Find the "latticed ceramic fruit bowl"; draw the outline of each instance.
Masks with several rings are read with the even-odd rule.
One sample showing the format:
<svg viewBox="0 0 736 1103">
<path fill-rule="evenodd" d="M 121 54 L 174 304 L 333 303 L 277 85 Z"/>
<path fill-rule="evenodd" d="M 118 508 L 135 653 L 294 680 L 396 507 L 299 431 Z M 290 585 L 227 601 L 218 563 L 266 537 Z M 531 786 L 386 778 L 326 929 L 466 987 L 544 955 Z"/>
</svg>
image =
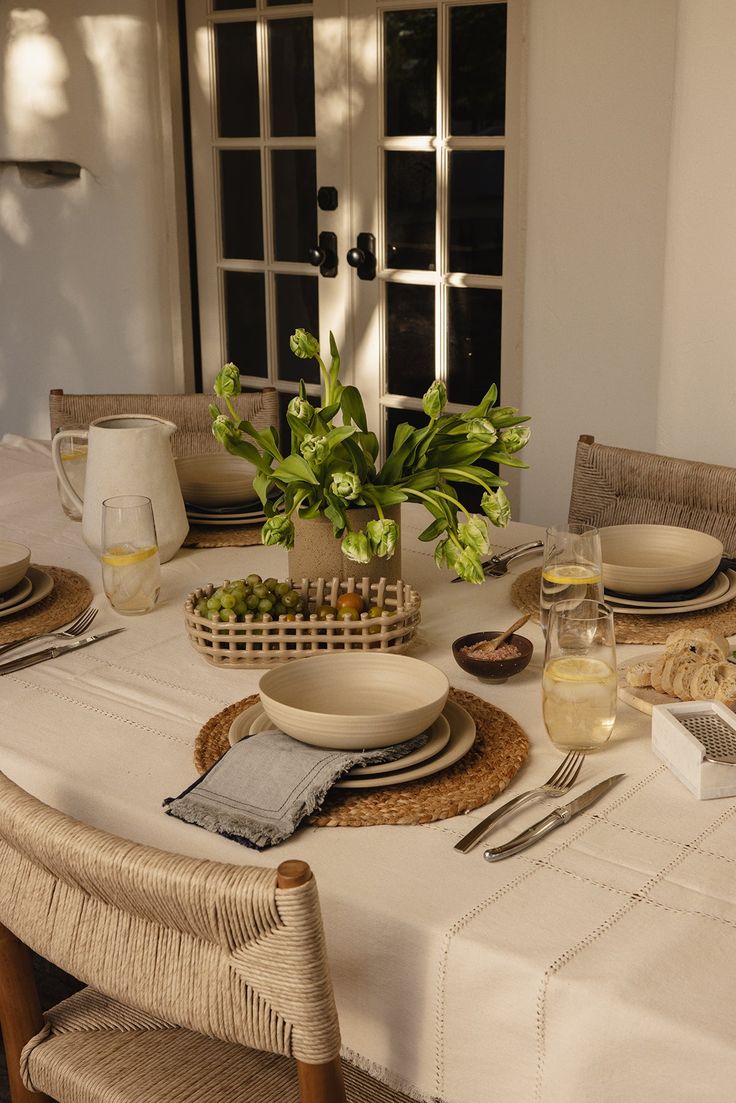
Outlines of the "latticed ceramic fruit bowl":
<svg viewBox="0 0 736 1103">
<path fill-rule="evenodd" d="M 420 619 L 420 595 L 409 585 L 400 580 L 389 584 L 385 579 L 371 583 L 368 578 L 329 581 L 321 578 L 315 580 L 304 579 L 296 587 L 310 612 L 272 618 L 267 613 L 261 621 L 249 614 L 239 621 L 233 613 L 227 621 L 211 620 L 197 612 L 197 604 L 214 593 L 216 585 L 209 584 L 190 593 L 185 603 L 185 624 L 191 644 L 206 660 L 217 666 L 242 668 L 266 666 L 318 653 L 352 650 L 402 652 L 410 645 Z M 361 613 L 358 620 L 340 620 L 329 614 L 323 620 L 313 611 L 323 606 L 335 606 L 340 595 L 353 592 L 360 595 L 368 612 Z M 384 610 L 379 616 L 376 609 Z"/>
</svg>

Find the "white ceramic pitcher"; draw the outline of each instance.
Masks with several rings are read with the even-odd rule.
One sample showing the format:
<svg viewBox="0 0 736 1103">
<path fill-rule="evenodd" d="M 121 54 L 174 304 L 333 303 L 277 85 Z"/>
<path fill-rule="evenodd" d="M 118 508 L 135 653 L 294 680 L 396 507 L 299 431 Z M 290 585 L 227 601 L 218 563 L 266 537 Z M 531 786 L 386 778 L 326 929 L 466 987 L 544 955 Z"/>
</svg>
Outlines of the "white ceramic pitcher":
<svg viewBox="0 0 736 1103">
<path fill-rule="evenodd" d="M 60 446 L 69 432 L 61 431 L 54 436 L 52 443 L 53 461 L 60 483 L 82 512 L 82 534 L 87 545 L 98 554 L 102 551 L 101 520 L 103 500 L 112 496 L 132 494 L 148 496 L 152 502 L 161 562 L 171 559 L 182 544 L 189 528 L 181 490 L 170 446 L 170 438 L 177 427 L 171 422 L 154 416 L 130 414 L 122 414 L 100 418 L 91 423 L 88 432 L 88 454 L 83 502 L 70 483 L 60 456 Z M 80 437 L 80 431 L 75 429 L 74 434 Z"/>
</svg>

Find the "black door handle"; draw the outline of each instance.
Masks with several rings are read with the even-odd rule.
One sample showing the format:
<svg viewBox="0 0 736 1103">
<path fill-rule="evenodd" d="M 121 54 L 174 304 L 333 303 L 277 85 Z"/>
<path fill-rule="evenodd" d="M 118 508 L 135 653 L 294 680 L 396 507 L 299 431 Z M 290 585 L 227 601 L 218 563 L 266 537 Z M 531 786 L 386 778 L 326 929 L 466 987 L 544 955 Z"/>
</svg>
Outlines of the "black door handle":
<svg viewBox="0 0 736 1103">
<path fill-rule="evenodd" d="M 357 270 L 358 278 L 365 280 L 374 280 L 376 273 L 375 238 L 373 234 L 363 232 L 358 234 L 356 246 L 349 250 L 346 257 L 348 264 Z"/>
<path fill-rule="evenodd" d="M 326 278 L 336 278 L 338 268 L 337 245 L 337 238 L 334 232 L 324 231 L 319 234 L 319 244 L 309 248 L 307 255 L 308 262 L 314 266 L 319 266 L 321 275 Z"/>
</svg>

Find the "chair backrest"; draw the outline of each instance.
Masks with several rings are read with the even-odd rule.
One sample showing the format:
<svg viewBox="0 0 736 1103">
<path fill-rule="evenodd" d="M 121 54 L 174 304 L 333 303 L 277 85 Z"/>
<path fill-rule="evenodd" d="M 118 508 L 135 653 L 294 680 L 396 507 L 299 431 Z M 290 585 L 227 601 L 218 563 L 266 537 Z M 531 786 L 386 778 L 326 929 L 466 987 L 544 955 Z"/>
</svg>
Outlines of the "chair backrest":
<svg viewBox="0 0 736 1103">
<path fill-rule="evenodd" d="M 337 1016 L 327 964 L 319 903 L 314 877 L 294 888 L 278 888 L 276 869 L 228 865 L 164 852 L 99 831 L 43 804 L 0 773 L 0 922 L 28 946 L 74 976 L 116 1000 L 161 1019 L 210 1036 L 316 1064 L 335 1060 L 340 1046 Z M 283 863 L 279 869 L 298 866 L 309 873 L 305 863 Z"/>
<path fill-rule="evenodd" d="M 60 425 L 70 424 L 86 425 L 100 417 L 121 413 L 133 413 L 159 416 L 174 422 L 177 427 L 171 442 L 175 458 L 221 452 L 222 448 L 215 440 L 211 431 L 212 420 L 208 408 L 214 403 L 227 413 L 223 400 L 208 394 L 65 394 L 63 390 L 52 389 L 49 396 L 50 429 L 52 437 Z M 262 391 L 235 396 L 232 401 L 240 417 L 251 421 L 257 430 L 279 425 L 278 394 L 274 388 L 267 388 Z"/>
<path fill-rule="evenodd" d="M 669 457 L 596 443 L 593 436 L 580 436 L 577 446 L 568 521 L 591 524 L 599 528 L 621 524 L 649 523 L 673 525 L 707 532 L 721 540 L 726 556 L 736 556 L 736 469 L 700 462 Z"/>
</svg>

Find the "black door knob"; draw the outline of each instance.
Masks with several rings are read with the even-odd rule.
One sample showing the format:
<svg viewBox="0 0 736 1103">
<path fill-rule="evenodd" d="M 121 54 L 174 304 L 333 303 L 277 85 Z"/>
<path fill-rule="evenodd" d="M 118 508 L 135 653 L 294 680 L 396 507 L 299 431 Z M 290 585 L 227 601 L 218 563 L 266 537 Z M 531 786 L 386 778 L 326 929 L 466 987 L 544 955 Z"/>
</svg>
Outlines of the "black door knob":
<svg viewBox="0 0 736 1103">
<path fill-rule="evenodd" d="M 324 231 L 319 234 L 319 243 L 309 248 L 307 252 L 307 257 L 309 264 L 320 267 L 320 274 L 326 278 L 334 278 L 337 274 L 338 265 L 337 250 L 337 238 L 334 232 Z"/>
<path fill-rule="evenodd" d="M 358 233 L 356 245 L 349 250 L 346 257 L 348 264 L 356 269 L 359 278 L 365 280 L 373 280 L 376 274 L 375 239 L 374 235 L 366 232 Z"/>
</svg>

